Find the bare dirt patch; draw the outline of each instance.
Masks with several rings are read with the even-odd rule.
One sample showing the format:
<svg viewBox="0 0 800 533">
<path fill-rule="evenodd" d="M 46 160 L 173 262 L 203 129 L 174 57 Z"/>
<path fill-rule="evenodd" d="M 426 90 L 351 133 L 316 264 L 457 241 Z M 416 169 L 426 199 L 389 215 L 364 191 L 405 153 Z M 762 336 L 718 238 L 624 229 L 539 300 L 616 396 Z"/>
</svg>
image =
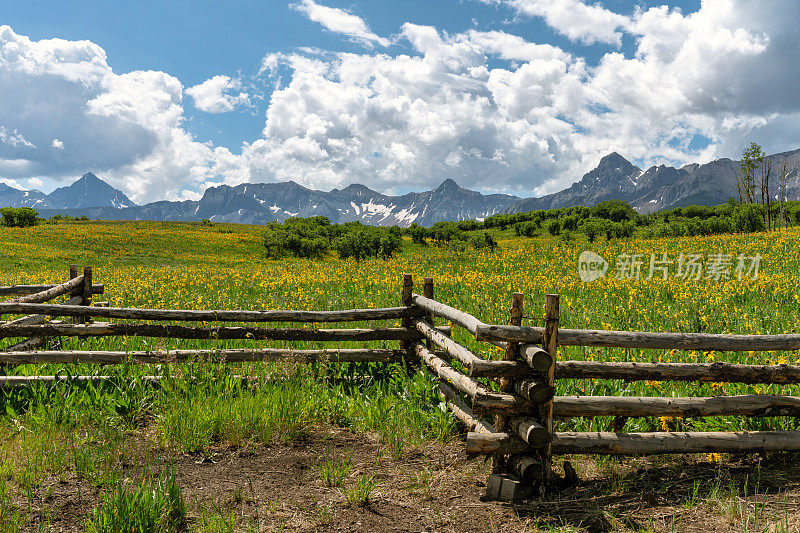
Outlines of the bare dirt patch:
<svg viewBox="0 0 800 533">
<path fill-rule="evenodd" d="M 480 460 L 466 461 L 462 443 L 434 444 L 407 451 L 396 461 L 373 435 L 356 434 L 340 428 L 316 428 L 293 442 L 273 445 L 218 446 L 204 455 L 192 455 L 148 447 L 144 438 L 140 452 L 152 470 L 174 469 L 183 491 L 188 511 L 187 531 L 527 531 L 546 530 L 600 532 L 611 531 L 797 531 L 800 526 L 800 466 L 792 455 L 776 455 L 762 461 L 756 457 L 726 458 L 723 465 L 708 463 L 703 457 L 602 460 L 587 459 L 573 460 L 582 481 L 543 501 L 531 500 L 511 504 L 481 501 L 490 465 Z M 41 521 L 51 531 L 79 531 L 105 492 L 69 473 L 58 479 L 47 479 L 30 511 L 36 525 Z M 325 486 L 320 476 L 319 463 L 326 455 L 348 459 L 353 464 L 342 488 Z M 343 491 L 354 486 L 365 471 L 378 481 L 366 504 L 349 504 Z M 140 466 L 125 463 L 125 475 L 133 478 L 140 473 Z M 20 492 L 16 498 L 22 508 L 24 499 Z"/>
</svg>

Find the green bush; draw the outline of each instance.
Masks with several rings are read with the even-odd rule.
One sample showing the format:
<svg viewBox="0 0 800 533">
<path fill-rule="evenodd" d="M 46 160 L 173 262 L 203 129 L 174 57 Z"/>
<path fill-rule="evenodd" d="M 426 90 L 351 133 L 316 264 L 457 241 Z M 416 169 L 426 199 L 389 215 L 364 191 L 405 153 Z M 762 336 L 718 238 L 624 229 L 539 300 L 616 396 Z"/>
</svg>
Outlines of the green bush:
<svg viewBox="0 0 800 533">
<path fill-rule="evenodd" d="M 455 222 L 443 221 L 434 223 L 429 230 L 430 237 L 439 245 L 445 245 L 453 241 L 464 241 L 465 239 L 464 232 L 459 229 Z"/>
<path fill-rule="evenodd" d="M 546 228 L 551 235 L 556 236 L 560 234 L 561 230 L 561 221 L 557 220 L 551 220 L 546 224 Z"/>
<path fill-rule="evenodd" d="M 342 259 L 353 258 L 359 261 L 368 257 L 380 257 L 387 260 L 400 248 L 401 240 L 399 232 L 386 228 L 360 225 L 360 227 L 354 228 L 337 238 L 333 243 L 333 247 Z"/>
<path fill-rule="evenodd" d="M 514 224 L 514 228 L 515 234 L 519 236 L 532 237 L 536 236 L 538 234 L 537 231 L 541 225 L 541 221 L 538 219 L 533 221 L 521 222 Z"/>
<path fill-rule="evenodd" d="M 734 212 L 733 219 L 733 224 L 737 232 L 747 233 L 765 230 L 765 225 L 762 206 L 755 204 L 739 204 Z"/>
<path fill-rule="evenodd" d="M 357 221 L 344 224 L 333 224 L 325 217 L 313 217 L 309 218 L 291 218 L 282 223 L 274 222 L 267 224 L 263 242 L 267 258 L 278 258 L 288 256 L 313 259 L 320 259 L 332 250 L 336 251 L 341 258 L 353 258 L 361 260 L 367 257 L 389 258 L 400 248 L 402 241 L 402 230 L 396 227 L 389 228 L 366 226 Z"/>
<path fill-rule="evenodd" d="M 476 250 L 489 249 L 493 253 L 498 247 L 498 243 L 494 236 L 487 232 L 482 232 L 484 233 L 478 235 L 474 235 L 469 241 Z"/>
<path fill-rule="evenodd" d="M 426 245 L 427 243 L 426 239 L 429 235 L 428 229 L 413 222 L 406 230 L 406 234 L 408 234 L 411 238 L 413 243 L 417 244 Z"/>
<path fill-rule="evenodd" d="M 562 229 L 566 231 L 573 231 L 577 230 L 578 225 L 580 218 L 576 215 L 572 215 L 563 218 L 561 223 L 562 225 Z"/>
<path fill-rule="evenodd" d="M 13 208 L 8 207 L 0 209 L 0 221 L 4 227 L 28 227 L 35 226 L 37 222 L 38 212 L 29 207 Z"/>
<path fill-rule="evenodd" d="M 636 220 L 638 216 L 636 212 L 627 202 L 619 200 L 607 200 L 600 203 L 591 208 L 591 212 L 592 216 L 609 220 L 616 222 L 629 221 Z"/>
</svg>

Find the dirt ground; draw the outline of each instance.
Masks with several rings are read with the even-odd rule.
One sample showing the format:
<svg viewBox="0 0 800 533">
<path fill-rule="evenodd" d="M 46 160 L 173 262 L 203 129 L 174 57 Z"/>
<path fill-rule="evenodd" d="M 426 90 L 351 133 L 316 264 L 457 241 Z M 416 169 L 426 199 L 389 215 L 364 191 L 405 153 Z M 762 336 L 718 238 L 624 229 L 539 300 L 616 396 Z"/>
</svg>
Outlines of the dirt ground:
<svg viewBox="0 0 800 533">
<path fill-rule="evenodd" d="M 723 465 L 710 463 L 702 457 L 598 460 L 572 459 L 581 481 L 544 501 L 530 500 L 512 503 L 486 502 L 481 499 L 491 465 L 481 460 L 467 461 L 461 441 L 406 451 L 398 461 L 383 453 L 376 438 L 337 428 L 322 428 L 288 444 L 271 446 L 219 447 L 203 457 L 153 449 L 156 464 L 174 467 L 183 490 L 188 512 L 187 530 L 276 531 L 534 531 L 541 530 L 602 532 L 609 531 L 797 531 L 800 527 L 800 464 L 787 454 L 761 461 L 757 457 L 725 458 Z M 70 475 L 46 481 L 39 507 L 32 514 L 43 516 L 51 531 L 79 531 L 101 495 L 95 487 Z M 351 459 L 353 466 L 344 486 L 352 486 L 365 469 L 378 483 L 367 504 L 348 505 L 342 489 L 323 486 L 319 473 L 319 460 L 327 454 Z M 740 492 L 742 497 L 731 497 L 731 489 Z M 714 492 L 713 486 L 729 490 Z"/>
</svg>

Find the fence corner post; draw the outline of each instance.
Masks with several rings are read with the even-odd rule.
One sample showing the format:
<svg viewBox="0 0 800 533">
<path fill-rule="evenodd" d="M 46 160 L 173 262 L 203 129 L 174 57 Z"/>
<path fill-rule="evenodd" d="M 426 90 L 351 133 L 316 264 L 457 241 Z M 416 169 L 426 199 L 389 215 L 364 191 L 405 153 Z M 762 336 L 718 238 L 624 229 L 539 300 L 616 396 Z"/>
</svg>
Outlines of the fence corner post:
<svg viewBox="0 0 800 533">
<path fill-rule="evenodd" d="M 559 324 L 559 294 L 547 294 L 545 300 L 545 326 L 543 338 L 543 347 L 551 356 L 550 366 L 545 375 L 548 386 L 554 387 L 555 368 L 557 357 L 558 336 Z M 548 444 L 542 451 L 542 480 L 541 491 L 545 491 L 548 483 L 552 477 L 552 444 Z M 540 415 L 542 424 L 552 436 L 553 432 L 553 399 L 542 405 Z"/>
<path fill-rule="evenodd" d="M 516 291 L 512 294 L 512 302 L 509 311 L 510 315 L 509 324 L 513 326 L 521 326 L 524 313 L 524 294 Z M 511 342 L 507 342 L 503 359 L 505 361 L 512 361 L 518 359 L 519 353 L 518 343 Z M 493 473 L 501 473 L 506 465 L 505 457 L 501 454 L 496 454 L 493 459 Z M 505 416 L 496 415 L 494 421 L 494 427 L 496 432 L 501 432 L 506 430 L 509 418 Z M 512 381 L 506 378 L 501 378 L 498 383 L 500 392 L 508 392 L 513 389 L 513 385 Z"/>
</svg>

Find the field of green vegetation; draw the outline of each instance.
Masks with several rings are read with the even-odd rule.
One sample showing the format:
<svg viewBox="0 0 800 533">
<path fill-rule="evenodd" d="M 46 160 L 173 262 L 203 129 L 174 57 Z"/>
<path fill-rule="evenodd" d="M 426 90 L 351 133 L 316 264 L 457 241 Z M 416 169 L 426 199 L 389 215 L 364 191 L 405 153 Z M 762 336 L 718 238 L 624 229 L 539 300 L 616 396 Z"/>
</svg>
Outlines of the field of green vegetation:
<svg viewBox="0 0 800 533">
<path fill-rule="evenodd" d="M 561 294 L 561 327 L 656 331 L 776 333 L 795 332 L 800 324 L 800 231 L 793 229 L 754 233 L 660 237 L 639 229 L 626 239 L 576 232 L 568 240 L 544 231 L 532 238 L 519 236 L 513 225 L 474 228 L 489 234 L 498 247 L 451 246 L 407 237 L 391 258 L 343 259 L 331 253 L 316 259 L 265 256 L 264 227 L 184 223 L 84 221 L 0 229 L 0 284 L 49 283 L 66 279 L 69 263 L 94 266 L 94 282 L 105 284 L 106 295 L 96 297 L 116 307 L 212 309 L 340 309 L 399 305 L 402 273 L 434 277 L 436 299 L 475 315 L 486 323 L 507 323 L 512 291 L 525 293 L 526 316 L 541 317 L 545 293 Z M 156 530 L 181 529 L 188 511 L 213 530 L 214 511 L 188 509 L 172 474 L 155 468 L 147 449 L 196 454 L 201 459 L 218 443 L 246 446 L 292 441 L 322 423 L 377 434 L 388 459 L 427 442 L 457 440 L 461 429 L 442 408 L 433 381 L 418 369 L 397 365 L 211 364 L 203 361 L 185 365 L 100 367 L 89 365 L 28 365 L 0 369 L 9 374 L 112 375 L 106 384 L 41 384 L 28 389 L 0 392 L 0 531 L 16 531 L 47 523 L 45 480 L 74 474 L 97 488 L 85 528 L 95 531 L 113 531 L 132 527 L 130 520 L 160 524 Z M 684 396 L 761 393 L 800 394 L 796 386 L 572 380 L 558 383 L 557 394 Z M 631 361 L 721 361 L 771 364 L 800 361 L 799 353 L 728 353 L 563 347 L 559 358 Z M 624 431 L 692 428 L 697 430 L 800 429 L 795 418 L 765 418 L 722 417 L 705 419 L 629 419 Z M 120 338 L 116 339 L 63 339 L 62 349 L 140 350 L 145 349 L 255 347 L 256 341 L 173 341 L 158 339 Z M 588 284 L 579 280 L 577 256 L 588 248 L 612 263 L 606 277 Z M 355 501 L 368 499 L 374 479 L 335 480 Z M 560 421 L 557 430 L 609 430 L 610 418 Z M 454 338 L 485 357 L 501 357 L 499 350 L 474 341 L 454 327 Z M 156 389 L 135 379 L 144 374 L 166 376 Z M 329 343 L 271 343 L 272 347 L 336 347 Z M 259 387 L 244 387 L 233 374 L 258 377 Z M 336 462 L 320 466 L 320 477 L 335 477 Z M 691 256 L 702 266 L 687 275 L 685 259 Z M 736 268 L 742 259 L 748 268 L 759 257 L 759 273 Z M 369 347 L 394 347 L 390 342 L 375 342 Z M 650 277 L 650 262 L 662 267 Z M 533 318 L 524 325 L 541 325 Z"/>
</svg>

